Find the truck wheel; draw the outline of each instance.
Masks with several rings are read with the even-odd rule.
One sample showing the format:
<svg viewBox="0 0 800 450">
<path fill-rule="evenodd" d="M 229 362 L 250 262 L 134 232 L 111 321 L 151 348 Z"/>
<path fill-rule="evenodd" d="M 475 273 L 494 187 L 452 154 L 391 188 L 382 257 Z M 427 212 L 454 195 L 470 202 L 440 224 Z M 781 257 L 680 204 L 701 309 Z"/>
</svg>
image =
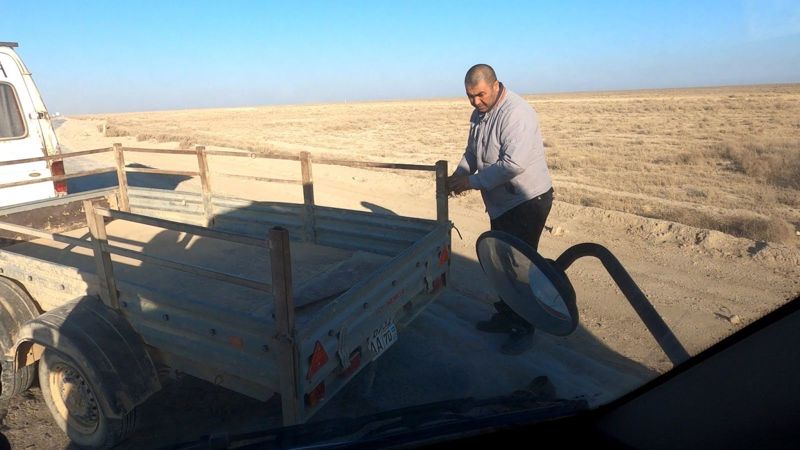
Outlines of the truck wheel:
<svg viewBox="0 0 800 450">
<path fill-rule="evenodd" d="M 74 443 L 81 447 L 92 448 L 108 448 L 120 442 L 132 432 L 135 426 L 136 416 L 135 409 L 120 420 L 107 417 L 100 406 L 97 396 L 102 392 L 95 388 L 100 381 L 89 379 L 77 364 L 49 349 L 44 352 L 39 364 L 39 382 L 45 402 L 55 421 Z"/>
<path fill-rule="evenodd" d="M 4 355 L 13 345 L 20 327 L 27 321 L 37 317 L 39 313 L 29 295 L 12 281 L 0 276 L 0 350 Z M 28 389 L 34 381 L 36 373 L 36 365 L 25 366 L 15 372 L 12 361 L 3 361 L 0 367 L 0 401 L 8 399 Z"/>
</svg>

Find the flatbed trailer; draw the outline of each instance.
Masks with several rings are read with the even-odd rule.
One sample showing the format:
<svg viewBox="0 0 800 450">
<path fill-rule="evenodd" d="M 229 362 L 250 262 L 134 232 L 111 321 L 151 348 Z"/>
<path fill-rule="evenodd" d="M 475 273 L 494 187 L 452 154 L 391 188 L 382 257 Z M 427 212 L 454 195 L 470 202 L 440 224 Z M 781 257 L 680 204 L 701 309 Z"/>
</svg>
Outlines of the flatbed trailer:
<svg viewBox="0 0 800 450">
<path fill-rule="evenodd" d="M 137 406 L 158 391 L 167 377 L 182 372 L 263 401 L 280 395 L 283 425 L 306 422 L 352 378 L 402 336 L 402 330 L 446 288 L 450 262 L 450 231 L 445 184 L 446 162 L 422 165 L 315 159 L 313 163 L 434 172 L 436 179 L 437 219 L 422 219 L 327 207 L 315 204 L 311 155 L 259 154 L 243 151 L 177 150 L 125 148 L 118 144 L 113 147 L 58 155 L 60 159 L 113 152 L 117 166 L 53 177 L 60 181 L 89 175 L 116 174 L 117 186 L 0 209 L 0 228 L 7 240 L 0 252 L 0 332 L 3 350 L 1 399 L 28 389 L 38 366 L 42 391 L 55 419 L 77 445 L 107 447 L 123 440 L 135 427 Z M 255 164 L 276 159 L 299 162 L 301 176 L 296 181 L 251 177 L 253 183 L 275 181 L 303 186 L 303 204 L 248 200 L 218 194 L 211 188 L 224 178 L 209 169 L 209 155 L 219 158 L 249 158 Z M 129 152 L 197 156 L 197 171 L 138 168 L 124 164 Z M 201 185 L 199 192 L 128 186 L 130 172 L 198 177 Z"/>
</svg>

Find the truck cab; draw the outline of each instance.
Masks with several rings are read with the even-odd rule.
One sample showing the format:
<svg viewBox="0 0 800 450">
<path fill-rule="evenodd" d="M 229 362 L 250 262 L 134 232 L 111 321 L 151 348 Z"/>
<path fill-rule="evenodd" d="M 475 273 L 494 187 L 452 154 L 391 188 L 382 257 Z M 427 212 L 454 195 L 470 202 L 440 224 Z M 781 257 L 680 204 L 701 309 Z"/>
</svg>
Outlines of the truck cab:
<svg viewBox="0 0 800 450">
<path fill-rule="evenodd" d="M 0 42 L 0 184 L 21 184 L 0 189 L 0 207 L 55 197 L 67 193 L 66 183 L 62 181 L 53 181 L 53 176 L 64 175 L 63 161 L 37 161 L 8 163 L 13 161 L 56 156 L 60 154 L 60 148 L 49 115 L 30 73 L 15 51 L 17 44 L 12 42 Z M 41 178 L 41 182 L 34 181 Z"/>
</svg>

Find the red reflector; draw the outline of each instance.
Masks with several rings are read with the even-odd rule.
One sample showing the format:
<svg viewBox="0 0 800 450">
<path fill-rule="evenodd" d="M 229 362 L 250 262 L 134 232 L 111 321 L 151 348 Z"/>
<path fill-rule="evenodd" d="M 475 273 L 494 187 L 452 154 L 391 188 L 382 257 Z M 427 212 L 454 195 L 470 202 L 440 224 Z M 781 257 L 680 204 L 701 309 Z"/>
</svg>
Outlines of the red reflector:
<svg viewBox="0 0 800 450">
<path fill-rule="evenodd" d="M 325 398 L 325 384 L 326 383 L 322 382 L 315 387 L 312 391 L 305 395 L 305 401 L 308 406 L 312 407 L 316 405 Z"/>
<path fill-rule="evenodd" d="M 64 164 L 63 161 L 53 161 L 51 164 L 50 169 L 52 176 L 60 176 L 65 174 Z M 54 187 L 57 194 L 67 194 L 67 185 L 66 181 L 54 181 Z"/>
<path fill-rule="evenodd" d="M 309 381 L 323 365 L 328 362 L 329 358 L 324 348 L 321 343 L 317 341 L 313 352 L 309 359 L 309 369 L 306 377 Z"/>
<path fill-rule="evenodd" d="M 443 247 L 440 253 L 439 254 L 439 266 L 441 266 L 445 264 L 449 259 L 449 252 L 447 248 L 448 247 Z"/>
</svg>

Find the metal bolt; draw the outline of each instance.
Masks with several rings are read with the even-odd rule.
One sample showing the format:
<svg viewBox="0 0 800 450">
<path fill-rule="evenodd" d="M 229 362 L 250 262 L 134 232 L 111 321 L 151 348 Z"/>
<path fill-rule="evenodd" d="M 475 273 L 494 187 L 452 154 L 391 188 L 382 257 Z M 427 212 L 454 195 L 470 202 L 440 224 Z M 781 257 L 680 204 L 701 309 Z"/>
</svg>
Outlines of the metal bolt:
<svg viewBox="0 0 800 450">
<path fill-rule="evenodd" d="M 170 319 L 168 314 L 163 314 L 162 316 L 163 320 L 168 321 L 170 320 L 168 319 Z"/>
</svg>

